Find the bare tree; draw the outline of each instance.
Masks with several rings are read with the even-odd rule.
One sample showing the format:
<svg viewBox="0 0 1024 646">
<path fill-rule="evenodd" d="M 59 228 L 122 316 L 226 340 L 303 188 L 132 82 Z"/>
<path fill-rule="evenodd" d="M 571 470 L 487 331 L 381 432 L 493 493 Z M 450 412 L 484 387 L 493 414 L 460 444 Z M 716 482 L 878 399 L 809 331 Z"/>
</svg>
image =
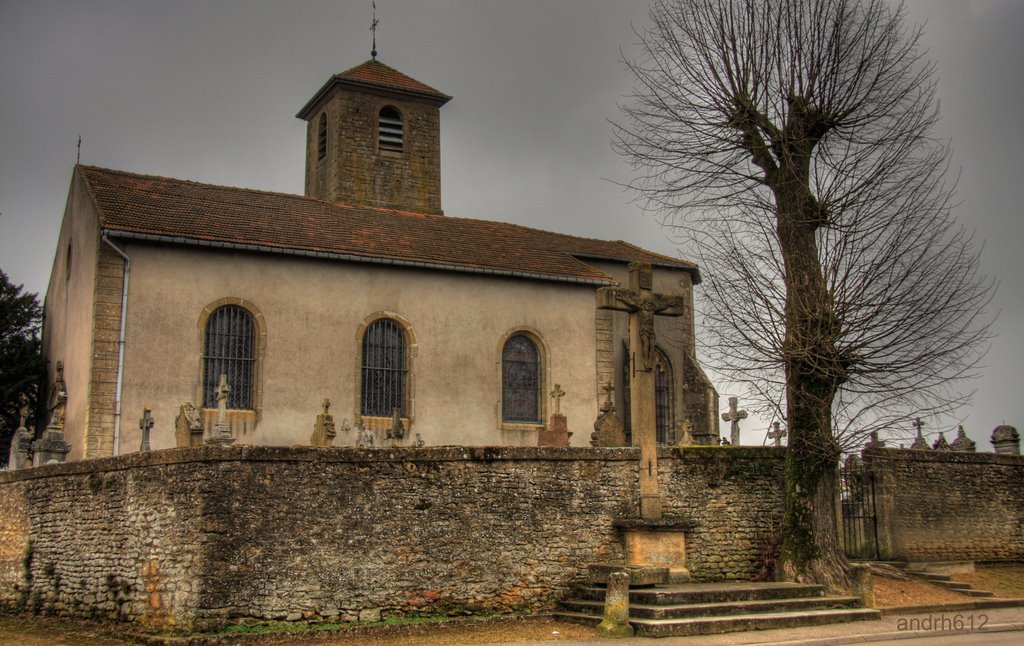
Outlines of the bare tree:
<svg viewBox="0 0 1024 646">
<path fill-rule="evenodd" d="M 847 584 L 847 564 L 837 540 L 834 505 L 835 472 L 843 447 L 856 440 L 855 435 L 895 416 L 947 410 L 964 401 L 951 386 L 972 373 L 987 346 L 989 324 L 983 312 L 995 286 L 981 274 L 971 235 L 955 225 L 950 213 L 956 183 L 946 181 L 951 149 L 933 139 L 932 130 L 938 118 L 935 71 L 920 48 L 921 30 L 907 25 L 904 6 L 891 7 L 883 0 L 653 0 L 650 27 L 638 32 L 643 55 L 627 63 L 637 83 L 615 132 L 615 147 L 633 163 L 637 199 L 684 235 L 706 270 L 704 323 L 712 338 L 710 357 L 716 368 L 751 388 L 788 420 L 787 491 L 781 562 L 785 578 L 822 582 L 835 590 Z"/>
</svg>

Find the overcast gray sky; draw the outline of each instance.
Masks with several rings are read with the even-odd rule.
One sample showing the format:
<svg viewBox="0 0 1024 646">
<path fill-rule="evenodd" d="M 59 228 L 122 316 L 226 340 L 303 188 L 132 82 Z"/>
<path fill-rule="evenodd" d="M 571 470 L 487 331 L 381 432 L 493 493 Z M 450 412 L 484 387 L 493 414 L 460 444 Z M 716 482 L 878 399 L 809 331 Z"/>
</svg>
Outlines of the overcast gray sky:
<svg viewBox="0 0 1024 646">
<path fill-rule="evenodd" d="M 369 59 L 371 0 L 0 0 L 0 268 L 29 291 L 45 292 L 79 137 L 82 163 L 211 183 L 302 194 L 304 170 L 304 123 L 293 116 L 330 76 Z M 630 168 L 610 150 L 610 120 L 632 85 L 619 56 L 635 52 L 632 26 L 647 24 L 647 2 L 640 0 L 379 0 L 378 59 L 454 97 L 442 110 L 442 201 L 449 215 L 502 220 L 573 234 L 628 241 L 669 255 L 680 253 L 664 231 L 608 179 L 626 180 Z M 1002 312 L 975 405 L 961 412 L 969 435 L 987 452 L 992 428 L 1006 422 L 1024 430 L 1022 372 L 1024 368 L 1024 220 L 1021 203 L 1024 130 L 1018 120 L 1024 104 L 1024 0 L 915 0 L 908 4 L 913 21 L 927 21 L 926 45 L 938 65 L 943 116 L 939 136 L 953 140 L 955 165 L 962 170 L 958 219 L 986 242 L 982 268 L 1003 281 L 994 306 Z M 761 444 L 766 424 L 748 419 L 743 442 Z M 958 419 L 931 419 L 926 430 L 955 429 Z"/>
</svg>

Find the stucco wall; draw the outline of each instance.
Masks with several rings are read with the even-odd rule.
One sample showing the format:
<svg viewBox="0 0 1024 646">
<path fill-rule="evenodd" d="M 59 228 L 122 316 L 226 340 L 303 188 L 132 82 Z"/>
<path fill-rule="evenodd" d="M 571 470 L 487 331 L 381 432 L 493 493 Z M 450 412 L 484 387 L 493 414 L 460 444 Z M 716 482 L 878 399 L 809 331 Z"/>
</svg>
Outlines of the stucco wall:
<svg viewBox="0 0 1024 646">
<path fill-rule="evenodd" d="M 348 620 L 471 612 L 536 611 L 550 606 L 589 563 L 621 558 L 621 541 L 611 521 L 636 516 L 637 450 L 437 447 L 418 449 L 297 449 L 235 446 L 180 449 L 54 465 L 0 475 L 0 605 L 66 616 L 113 618 L 162 627 L 196 627 L 241 619 L 290 620 L 331 617 Z M 688 535 L 687 565 L 698 579 L 748 578 L 757 573 L 773 524 L 782 514 L 783 452 L 773 449 L 707 448 L 662 451 L 659 462 L 667 512 L 691 518 L 696 526 Z"/>
<path fill-rule="evenodd" d="M 1024 561 L 1024 456 L 878 448 L 864 451 L 865 467 L 874 474 L 879 531 L 879 548 L 884 559 Z"/>
<path fill-rule="evenodd" d="M 63 361 L 68 397 L 65 411 L 66 437 L 72 448 L 69 459 L 79 459 L 85 455 L 86 444 L 84 434 L 89 422 L 89 411 L 94 323 L 97 281 L 98 218 L 81 177 L 76 172 L 72 177 L 64 218 L 58 239 L 49 283 L 44 303 L 44 321 L 42 333 L 43 352 L 49 363 L 47 383 L 53 385 L 57 361 Z M 112 415 L 113 407 L 109 406 L 106 412 Z"/>
<path fill-rule="evenodd" d="M 139 449 L 138 420 L 145 406 L 152 408 L 156 423 L 152 438 L 153 449 L 174 447 L 173 423 L 180 404 L 190 401 L 200 404 L 202 333 L 199 316 L 205 307 L 225 297 L 241 299 L 262 315 L 266 329 L 266 351 L 262 368 L 262 419 L 239 442 L 275 445 L 307 444 L 323 398 L 330 398 L 336 423 L 355 420 L 358 409 L 356 381 L 360 326 L 377 313 L 395 314 L 408 324 L 415 347 L 411 370 L 412 428 L 428 444 L 536 445 L 536 431 L 500 431 L 501 342 L 512 330 L 526 329 L 537 335 L 546 349 L 545 393 L 557 382 L 567 393 L 561 404 L 576 445 L 586 445 L 598 412 L 595 389 L 594 287 L 314 260 L 270 255 L 125 243 L 133 268 L 129 292 L 122 453 Z M 335 445 L 353 444 L 356 432 L 339 433 Z"/>
</svg>

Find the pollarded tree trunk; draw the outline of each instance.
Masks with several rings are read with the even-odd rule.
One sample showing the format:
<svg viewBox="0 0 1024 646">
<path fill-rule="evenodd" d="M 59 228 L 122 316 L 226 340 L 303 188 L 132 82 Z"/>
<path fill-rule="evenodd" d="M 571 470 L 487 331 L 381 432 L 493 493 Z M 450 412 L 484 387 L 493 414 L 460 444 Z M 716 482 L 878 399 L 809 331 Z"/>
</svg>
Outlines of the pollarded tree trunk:
<svg viewBox="0 0 1024 646">
<path fill-rule="evenodd" d="M 832 432 L 832 402 L 844 378 L 844 368 L 836 349 L 838 330 L 832 299 L 823 276 L 815 236 L 824 216 L 798 166 L 796 171 L 774 186 L 777 203 L 777 229 L 784 262 L 786 291 L 786 318 L 785 355 L 787 413 L 790 437 L 786 463 L 787 489 L 780 574 L 784 579 L 824 584 L 832 591 L 841 591 L 848 586 L 848 563 L 839 546 L 835 513 L 836 472 L 841 451 Z"/>
</svg>

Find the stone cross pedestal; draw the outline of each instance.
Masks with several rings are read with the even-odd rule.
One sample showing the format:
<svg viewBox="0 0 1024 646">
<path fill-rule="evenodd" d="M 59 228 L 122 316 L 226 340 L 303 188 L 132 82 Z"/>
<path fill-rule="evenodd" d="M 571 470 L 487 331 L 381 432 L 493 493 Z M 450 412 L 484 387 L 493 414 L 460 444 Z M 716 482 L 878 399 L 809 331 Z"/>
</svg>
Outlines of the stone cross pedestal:
<svg viewBox="0 0 1024 646">
<path fill-rule="evenodd" d="M 30 413 L 27 406 L 23 405 L 20 410 L 20 422 L 18 427 L 12 437 L 10 448 L 8 466 L 9 470 L 16 470 L 31 466 L 32 434 L 27 427 L 27 419 Z"/>
<path fill-rule="evenodd" d="M 175 422 L 175 439 L 177 448 L 199 446 L 203 444 L 204 425 L 200 413 L 190 401 L 179 406 L 179 412 Z"/>
<path fill-rule="evenodd" d="M 630 415 L 634 443 L 639 445 L 641 462 L 639 473 L 641 518 L 655 520 L 661 517 L 661 501 L 658 486 L 654 359 L 656 342 L 655 316 L 679 317 L 685 315 L 685 299 L 681 296 L 660 294 L 653 292 L 653 270 L 649 263 L 632 262 L 629 266 L 629 289 L 605 287 L 597 290 L 597 309 L 629 312 L 630 352 L 629 363 L 630 387 Z"/>
<path fill-rule="evenodd" d="M 738 397 L 729 397 L 729 410 L 721 414 L 723 421 L 731 422 L 730 435 L 730 444 L 736 446 L 740 445 L 740 432 L 739 421 L 748 417 L 747 411 L 738 409 Z"/>
<path fill-rule="evenodd" d="M 46 428 L 41 438 L 34 441 L 32 445 L 33 466 L 64 462 L 71 449 L 70 445 L 64 441 L 62 424 L 63 419 L 61 414 L 55 413 L 50 425 Z"/>
<path fill-rule="evenodd" d="M 568 447 L 572 433 L 567 430 L 567 418 L 560 411 L 560 400 L 566 394 L 557 382 L 550 394 L 553 401 L 553 413 L 550 417 L 548 426 L 540 428 L 538 432 L 538 446 Z"/>
<path fill-rule="evenodd" d="M 995 428 L 990 439 L 996 454 L 1020 455 L 1020 437 L 1016 428 L 1008 425 L 1000 425 Z"/>
<path fill-rule="evenodd" d="M 391 441 L 394 446 L 400 446 L 402 440 L 406 435 L 406 429 L 402 420 L 401 411 L 398 407 L 394 407 L 392 413 L 392 423 L 386 432 L 386 439 Z"/>
<path fill-rule="evenodd" d="M 976 452 L 976 443 L 967 437 L 963 425 L 958 425 L 958 434 L 954 441 L 950 444 L 951 450 L 958 452 Z"/>
<path fill-rule="evenodd" d="M 606 398 L 600 409 L 600 414 L 594 424 L 594 432 L 591 436 L 591 447 L 625 447 L 626 441 L 623 422 L 615 415 L 615 406 L 613 400 L 614 385 L 607 383 L 603 388 Z"/>
<path fill-rule="evenodd" d="M 310 442 L 312 446 L 319 447 L 326 447 L 331 446 L 336 435 L 336 430 L 333 416 L 329 414 L 329 409 L 331 404 L 329 399 L 324 399 L 322 403 L 322 413 L 318 414 L 315 422 L 313 431 Z"/>
</svg>

